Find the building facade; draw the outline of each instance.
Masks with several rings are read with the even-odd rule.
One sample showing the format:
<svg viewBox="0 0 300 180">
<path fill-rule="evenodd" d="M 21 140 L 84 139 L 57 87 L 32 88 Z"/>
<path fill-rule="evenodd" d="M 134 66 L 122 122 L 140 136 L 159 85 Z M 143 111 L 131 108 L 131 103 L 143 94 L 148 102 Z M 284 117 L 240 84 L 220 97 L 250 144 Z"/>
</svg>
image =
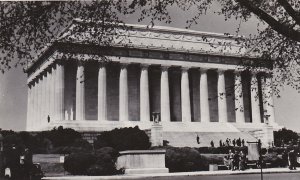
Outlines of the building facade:
<svg viewBox="0 0 300 180">
<path fill-rule="evenodd" d="M 127 31 L 119 30 L 120 37 L 115 37 L 109 48 L 87 43 L 90 37 L 83 34 L 72 34 L 68 32 L 82 22 L 78 20 L 74 20 L 73 24 L 59 36 L 57 40 L 47 47 L 40 55 L 27 69 L 28 79 L 28 98 L 27 131 L 34 131 L 47 130 L 57 126 L 69 127 L 81 131 L 104 131 L 119 127 L 138 126 L 142 129 L 150 129 L 152 124 L 152 112 L 158 112 L 161 116 L 161 122 L 164 132 L 206 132 L 210 133 L 229 132 L 239 133 L 246 132 L 270 145 L 273 139 L 272 131 L 279 127 L 275 120 L 272 92 L 272 75 L 267 66 L 258 68 L 254 71 L 245 70 L 240 66 L 245 61 L 263 61 L 254 57 L 245 58 L 246 49 L 239 45 L 240 37 L 165 27 L 148 28 L 138 25 L 131 25 Z"/>
</svg>

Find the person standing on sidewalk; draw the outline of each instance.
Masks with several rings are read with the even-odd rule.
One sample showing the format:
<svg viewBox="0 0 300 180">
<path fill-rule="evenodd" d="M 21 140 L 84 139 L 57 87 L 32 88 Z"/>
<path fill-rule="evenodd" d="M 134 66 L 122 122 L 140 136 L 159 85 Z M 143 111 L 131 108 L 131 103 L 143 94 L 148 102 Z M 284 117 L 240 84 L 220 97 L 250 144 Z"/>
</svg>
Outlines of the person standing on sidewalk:
<svg viewBox="0 0 300 180">
<path fill-rule="evenodd" d="M 230 163 L 231 170 L 234 170 L 234 166 L 233 162 L 234 154 L 231 149 L 230 151 L 229 149 L 229 156 L 228 154 L 229 159 L 229 163 Z"/>
<path fill-rule="evenodd" d="M 288 155 L 289 169 L 292 170 L 296 170 L 297 158 L 295 153 L 294 150 L 290 150 L 290 153 L 289 151 Z"/>
<path fill-rule="evenodd" d="M 238 151 L 235 151 L 234 155 L 233 156 L 233 164 L 232 162 L 233 166 L 233 169 L 231 170 L 238 170 L 239 169 L 239 165 L 240 157 L 238 153 Z"/>
<path fill-rule="evenodd" d="M 240 151 L 240 157 L 239 166 L 239 170 L 245 170 L 246 168 L 246 156 L 244 152 L 242 151 Z"/>
</svg>

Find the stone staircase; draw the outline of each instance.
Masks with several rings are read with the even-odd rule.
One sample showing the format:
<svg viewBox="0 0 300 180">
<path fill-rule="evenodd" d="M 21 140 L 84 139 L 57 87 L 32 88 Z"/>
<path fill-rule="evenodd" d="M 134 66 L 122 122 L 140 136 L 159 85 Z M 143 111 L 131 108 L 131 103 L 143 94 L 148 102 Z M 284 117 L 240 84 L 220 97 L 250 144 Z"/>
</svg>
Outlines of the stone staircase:
<svg viewBox="0 0 300 180">
<path fill-rule="evenodd" d="M 245 140 L 245 142 L 250 141 L 257 141 L 257 139 L 250 134 L 246 132 L 168 132 L 163 131 L 163 139 L 169 141 L 169 145 L 177 147 L 186 147 L 184 146 L 193 147 L 204 147 L 206 146 L 211 147 L 210 142 L 213 141 L 216 148 L 217 147 L 219 146 L 219 141 L 222 140 L 222 142 L 225 142 L 227 137 L 228 138 L 232 140 L 235 139 L 240 138 Z M 197 144 L 196 138 L 198 134 L 200 140 L 200 144 Z"/>
</svg>

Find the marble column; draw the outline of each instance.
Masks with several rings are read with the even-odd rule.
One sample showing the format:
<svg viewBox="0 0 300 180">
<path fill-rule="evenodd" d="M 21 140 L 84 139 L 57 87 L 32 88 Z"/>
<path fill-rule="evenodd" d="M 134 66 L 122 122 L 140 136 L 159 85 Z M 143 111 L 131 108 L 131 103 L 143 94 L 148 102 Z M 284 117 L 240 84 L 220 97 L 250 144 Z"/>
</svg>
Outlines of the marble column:
<svg viewBox="0 0 300 180">
<path fill-rule="evenodd" d="M 121 64 L 120 74 L 119 85 L 119 121 L 129 121 L 128 98 L 128 75 L 127 68 L 128 64 Z"/>
<path fill-rule="evenodd" d="M 35 126 L 34 125 L 36 124 L 37 118 L 37 101 L 38 97 L 37 92 L 37 81 L 35 78 L 33 81 L 33 90 L 32 88 L 33 94 L 32 92 L 33 96 L 33 99 L 32 97 L 33 102 L 32 111 L 32 125 L 31 129 L 34 130 L 35 130 Z"/>
<path fill-rule="evenodd" d="M 264 111 L 264 122 L 271 125 L 276 123 L 275 118 L 274 102 L 273 99 L 273 87 L 272 78 L 272 74 L 268 73 L 267 73 L 263 79 L 265 80 L 262 82 L 263 88 L 263 93 Z"/>
<path fill-rule="evenodd" d="M 78 120 L 80 121 L 85 119 L 85 80 L 84 63 L 82 62 L 78 62 L 77 65 L 76 82 L 76 120 Z"/>
<path fill-rule="evenodd" d="M 257 75 L 256 72 L 253 72 L 251 78 L 251 101 L 252 117 L 252 123 L 261 123 L 260 106 L 259 102 L 258 85 Z"/>
<path fill-rule="evenodd" d="M 208 91 L 207 74 L 207 69 L 201 68 L 200 69 L 200 108 L 201 118 L 201 122 L 206 123 L 210 122 L 209 102 L 208 99 Z"/>
<path fill-rule="evenodd" d="M 40 127 L 42 115 L 42 76 L 39 77 L 38 86 L 38 117 L 36 127 L 37 125 L 37 129 L 41 128 Z"/>
<path fill-rule="evenodd" d="M 107 96 L 106 89 L 106 68 L 104 63 L 100 63 L 99 65 L 98 78 L 98 119 L 99 121 L 106 120 L 107 120 L 107 104 L 106 100 Z"/>
<path fill-rule="evenodd" d="M 161 77 L 161 121 L 164 122 L 169 122 L 171 121 L 170 114 L 170 103 L 169 90 L 169 86 L 168 69 L 170 67 L 162 66 Z"/>
<path fill-rule="evenodd" d="M 188 72 L 189 68 L 185 67 L 182 67 L 181 80 L 181 97 L 182 115 L 182 122 L 191 122 L 191 111 L 190 94 L 189 81 L 189 77 Z"/>
<path fill-rule="evenodd" d="M 218 108 L 219 122 L 222 123 L 228 122 L 227 111 L 227 103 L 226 99 L 227 99 L 226 95 L 225 82 L 225 77 L 224 70 L 219 69 L 218 72 L 218 88 L 217 86 L 218 92 Z"/>
<path fill-rule="evenodd" d="M 52 98 L 53 96 L 52 105 L 52 116 L 50 118 L 50 122 L 53 121 L 58 121 L 59 117 L 58 119 L 58 110 L 57 106 L 58 102 L 58 98 L 57 95 L 58 97 L 57 82 L 57 64 L 55 63 L 53 64 L 52 73 Z"/>
<path fill-rule="evenodd" d="M 140 117 L 141 121 L 146 122 L 150 122 L 150 108 L 149 91 L 149 84 L 148 73 L 148 69 L 149 65 L 143 64 L 141 66 L 140 83 Z"/>
<path fill-rule="evenodd" d="M 49 68 L 47 71 L 47 83 L 46 85 L 47 89 L 46 94 L 47 92 L 47 112 L 46 117 L 47 115 L 46 120 L 48 116 L 48 114 L 50 118 L 51 110 L 51 72 Z"/>
<path fill-rule="evenodd" d="M 27 102 L 27 117 L 26 126 L 26 130 L 30 131 L 32 127 L 32 113 L 31 115 L 32 111 L 32 91 L 33 85 L 32 87 L 32 82 L 31 82 L 27 84 L 29 85 L 28 86 L 27 91 L 28 89 L 27 95 L 28 93 Z"/>
<path fill-rule="evenodd" d="M 241 73 L 240 71 L 235 71 L 235 86 L 234 90 L 235 98 L 235 109 L 236 119 L 236 123 L 245 123 L 244 107 L 243 96 L 242 80 Z"/>
<path fill-rule="evenodd" d="M 62 62 L 58 62 L 57 67 L 57 72 L 56 74 L 57 78 L 56 89 L 58 90 L 58 94 L 55 95 L 58 95 L 57 100 L 59 102 L 55 102 L 57 103 L 58 110 L 57 108 L 58 113 L 58 117 L 57 115 L 59 121 L 64 120 L 64 84 L 65 86 L 64 79 L 64 64 L 63 66 Z"/>
<path fill-rule="evenodd" d="M 42 107 L 43 105 L 42 109 L 43 107 L 41 122 L 41 128 L 43 128 L 47 121 L 47 110 L 48 112 L 47 105 L 48 101 L 46 100 L 48 99 L 47 94 L 47 76 L 45 70 L 43 73 L 43 79 L 42 84 L 43 88 L 42 89 L 43 92 L 42 95 L 43 93 L 42 98 L 43 96 L 42 101 Z"/>
<path fill-rule="evenodd" d="M 39 124 L 38 128 L 39 127 L 40 130 L 42 125 L 42 124 L 44 117 L 43 118 L 44 112 L 44 76 L 42 72 L 41 74 L 40 89 L 40 102 L 39 100 L 40 104 L 40 113 Z"/>
<path fill-rule="evenodd" d="M 51 65 L 49 73 L 49 82 L 48 80 L 49 84 L 48 82 L 49 86 L 48 85 L 49 89 L 49 111 L 50 123 L 51 121 L 54 116 L 54 102 L 55 98 L 54 94 L 55 90 L 54 85 L 54 69 Z"/>
</svg>

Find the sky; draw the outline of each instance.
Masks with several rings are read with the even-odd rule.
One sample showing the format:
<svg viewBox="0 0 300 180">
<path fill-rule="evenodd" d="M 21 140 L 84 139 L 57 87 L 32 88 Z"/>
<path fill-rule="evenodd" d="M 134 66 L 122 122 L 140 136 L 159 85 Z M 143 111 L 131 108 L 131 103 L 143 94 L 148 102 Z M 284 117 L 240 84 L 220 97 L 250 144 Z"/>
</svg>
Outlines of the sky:
<svg viewBox="0 0 300 180">
<path fill-rule="evenodd" d="M 21 130 L 25 130 L 27 106 L 27 86 L 26 82 L 27 76 L 23 71 L 21 66 L 17 68 L 14 68 L 4 74 L 0 74 L 0 128 L 4 129 Z M 295 90 L 287 86 L 286 86 L 280 91 L 281 98 L 274 97 L 275 113 L 275 118 L 279 125 L 284 126 L 295 131 L 300 132 L 300 94 Z M 190 29 L 209 32 L 236 34 L 236 29 L 237 29 L 239 20 L 231 20 L 225 21 L 223 16 L 218 16 L 212 12 L 216 10 L 220 7 L 218 5 L 214 5 L 212 10 L 208 11 L 206 15 L 201 16 L 197 25 L 193 25 Z M 171 8 L 170 10 L 172 19 L 172 23 L 167 25 L 162 22 L 156 22 L 155 25 L 170 26 L 180 28 L 185 28 L 185 22 L 194 12 L 191 10 L 183 13 L 180 11 Z M 259 21 L 255 18 L 251 18 L 248 22 L 243 22 L 241 25 L 239 35 L 247 35 L 256 33 L 257 26 L 256 26 Z M 128 23 L 137 23 L 137 15 L 132 15 L 124 17 L 124 21 Z M 138 24 L 148 24 L 145 21 Z"/>
</svg>

